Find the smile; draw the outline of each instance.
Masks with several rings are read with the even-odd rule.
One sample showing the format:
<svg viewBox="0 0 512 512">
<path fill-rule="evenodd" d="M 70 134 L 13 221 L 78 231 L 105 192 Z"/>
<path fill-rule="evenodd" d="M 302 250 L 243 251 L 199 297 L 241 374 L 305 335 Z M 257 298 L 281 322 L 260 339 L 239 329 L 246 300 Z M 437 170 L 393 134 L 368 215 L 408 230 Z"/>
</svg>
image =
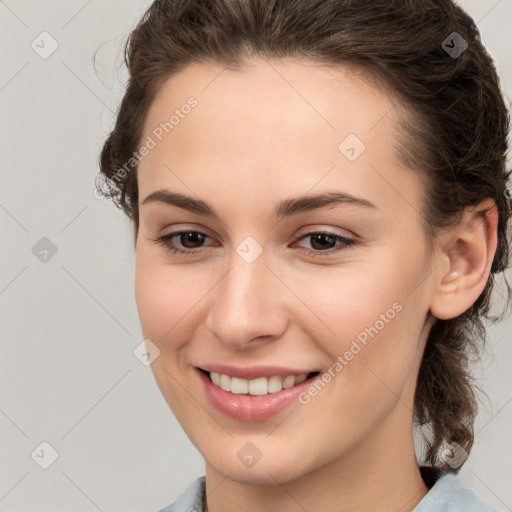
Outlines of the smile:
<svg viewBox="0 0 512 512">
<path fill-rule="evenodd" d="M 288 389 L 300 384 L 309 378 L 317 375 L 320 372 L 303 373 L 299 375 L 289 375 L 285 377 L 278 376 L 262 377 L 250 380 L 235 377 L 231 377 L 225 374 L 221 374 L 216 372 L 205 372 L 209 377 L 212 383 L 225 391 L 235 394 L 260 396 L 270 394 L 277 393 L 284 389 Z"/>
<path fill-rule="evenodd" d="M 196 367 L 195 371 L 204 392 L 209 402 L 217 411 L 236 420 L 249 422 L 258 421 L 263 421 L 281 412 L 297 403 L 299 395 L 319 377 L 320 371 L 306 372 L 294 371 L 290 368 L 278 367 L 258 367 L 246 368 L 222 365 L 214 365 L 216 367 L 207 369 Z M 220 371 L 235 373 L 237 376 L 229 375 Z"/>
</svg>

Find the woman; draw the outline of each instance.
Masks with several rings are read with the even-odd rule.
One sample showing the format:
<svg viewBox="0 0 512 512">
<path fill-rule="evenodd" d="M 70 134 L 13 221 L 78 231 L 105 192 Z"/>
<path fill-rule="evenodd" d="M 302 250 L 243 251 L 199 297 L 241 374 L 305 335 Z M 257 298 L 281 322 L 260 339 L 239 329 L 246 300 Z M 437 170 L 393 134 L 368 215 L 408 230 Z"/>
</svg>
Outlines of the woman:
<svg viewBox="0 0 512 512">
<path fill-rule="evenodd" d="M 506 187 L 507 114 L 493 63 L 481 43 L 473 21 L 449 0 L 397 1 L 254 0 L 154 1 L 129 38 L 126 50 L 130 79 L 118 116 L 101 154 L 102 190 L 133 220 L 136 251 L 136 300 L 149 359 L 159 389 L 188 436 L 205 459 L 205 476 L 198 478 L 167 511 L 364 511 L 491 510 L 469 491 L 461 489 L 455 476 L 472 448 L 476 401 L 466 361 L 484 335 L 482 319 L 488 314 L 494 278 L 508 265 L 510 205 Z M 415 424 L 423 431 L 426 447 L 422 464 L 412 442 Z"/>
</svg>

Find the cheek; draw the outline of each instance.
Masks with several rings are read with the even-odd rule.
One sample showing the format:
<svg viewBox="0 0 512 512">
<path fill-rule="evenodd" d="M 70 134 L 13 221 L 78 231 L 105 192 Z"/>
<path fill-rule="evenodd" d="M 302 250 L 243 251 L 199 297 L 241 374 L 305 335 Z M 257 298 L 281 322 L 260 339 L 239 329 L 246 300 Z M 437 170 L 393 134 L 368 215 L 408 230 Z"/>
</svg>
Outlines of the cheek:
<svg viewBox="0 0 512 512">
<path fill-rule="evenodd" d="M 293 288 L 299 298 L 303 300 L 305 307 L 310 309 L 310 324 L 314 323 L 316 316 L 319 329 L 325 330 L 324 334 L 333 339 L 340 337 L 355 336 L 367 326 L 374 324 L 394 303 L 403 299 L 403 293 L 404 285 L 398 281 L 397 272 L 381 259 L 379 263 L 372 262 L 350 262 L 345 266 L 341 266 L 337 268 L 312 268 L 307 272 L 299 272 L 295 275 L 290 275 L 288 279 L 293 282 Z"/>
<path fill-rule="evenodd" d="M 208 290 L 214 286 L 215 281 L 214 277 L 204 273 L 200 274 L 190 266 L 173 266 L 165 263 L 160 256 L 156 257 L 148 251 L 141 250 L 137 255 L 135 270 L 135 297 L 141 325 L 144 336 L 155 342 L 159 347 L 161 351 L 177 350 L 182 340 L 186 340 L 190 335 L 190 329 L 198 324 L 198 315 L 201 310 L 200 304 Z"/>
<path fill-rule="evenodd" d="M 359 262 L 336 269 L 319 269 L 312 273 L 295 278 L 297 296 L 306 298 L 305 303 L 309 310 L 302 315 L 303 320 L 309 318 L 305 324 L 309 330 L 309 334 L 332 361 L 342 359 L 342 372 L 338 364 L 338 373 L 343 373 L 345 384 L 349 382 L 360 385 L 367 381 L 368 387 L 380 377 L 393 389 L 399 389 L 415 362 L 419 336 L 427 309 L 418 298 L 418 293 L 410 293 L 421 279 L 423 264 L 411 255 L 403 255 L 399 259 L 397 251 L 381 250 L 378 258 L 372 259 L 372 265 Z"/>
<path fill-rule="evenodd" d="M 164 308 L 165 303 L 168 299 L 166 296 L 169 290 L 164 279 L 159 278 L 159 273 L 155 267 L 146 259 L 138 253 L 136 258 L 135 275 L 135 297 L 141 325 L 144 337 L 152 339 L 159 338 L 156 334 L 162 329 L 167 320 Z"/>
<path fill-rule="evenodd" d="M 174 414 L 179 418 L 194 416 L 198 411 L 183 413 L 190 409 L 189 396 L 178 382 L 187 377 L 179 374 L 182 369 L 180 348 L 188 337 L 185 331 L 189 313 L 193 312 L 193 305 L 197 303 L 199 290 L 189 285 L 194 282 L 194 277 L 163 263 L 149 251 L 138 249 L 135 268 L 135 296 L 143 337 L 152 341 L 160 349 L 160 354 L 151 365 L 153 375 L 163 397 Z"/>
</svg>

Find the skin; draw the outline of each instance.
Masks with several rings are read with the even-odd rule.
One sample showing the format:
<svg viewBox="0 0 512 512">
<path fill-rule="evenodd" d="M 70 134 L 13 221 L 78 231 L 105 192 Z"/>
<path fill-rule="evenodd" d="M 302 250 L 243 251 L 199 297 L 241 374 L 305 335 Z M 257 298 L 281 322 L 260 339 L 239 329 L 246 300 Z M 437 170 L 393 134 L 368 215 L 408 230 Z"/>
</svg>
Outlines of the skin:
<svg viewBox="0 0 512 512">
<path fill-rule="evenodd" d="M 138 165 L 140 223 L 136 245 L 136 300 L 144 337 L 151 340 L 161 352 L 151 366 L 159 389 L 184 430 L 205 459 L 207 507 L 210 512 L 269 511 L 411 511 L 428 491 L 418 471 L 413 444 L 413 401 L 416 381 L 427 335 L 436 318 L 452 318 L 469 308 L 483 290 L 496 248 L 497 210 L 489 200 L 466 212 L 458 226 L 438 236 L 433 254 L 428 253 L 418 205 L 423 192 L 418 173 L 401 165 L 396 148 L 398 107 L 392 94 L 347 66 L 329 68 L 297 59 L 273 60 L 255 59 L 242 70 L 228 70 L 215 63 L 188 66 L 163 84 L 150 109 L 141 141 L 192 95 L 199 103 Z M 308 369 L 327 370 L 365 328 L 371 326 L 396 302 L 403 308 L 307 405 L 298 403 L 268 420 L 256 422 L 237 421 L 214 410 L 191 368 L 211 363 L 276 365 Z M 342 203 L 276 221 L 272 211 L 281 200 L 326 191 L 341 191 L 371 201 L 377 208 Z M 173 206 L 155 202 L 142 204 L 145 198 L 159 188 L 204 200 L 220 214 L 217 220 Z M 172 254 L 153 239 L 185 228 L 208 235 L 202 245 L 174 237 L 177 248 L 196 251 L 193 255 Z M 320 245 L 306 235 L 309 230 L 327 232 L 357 240 L 355 244 L 334 252 L 342 244 Z M 350 132 L 363 141 L 367 149 L 351 163 L 337 147 Z M 254 238 L 264 251 L 252 264 L 241 258 L 235 249 L 248 235 Z M 250 468 L 242 464 L 236 453 L 249 441 L 261 452 L 261 459 Z M 491 208 L 484 216 L 476 214 L 483 208 Z"/>
</svg>

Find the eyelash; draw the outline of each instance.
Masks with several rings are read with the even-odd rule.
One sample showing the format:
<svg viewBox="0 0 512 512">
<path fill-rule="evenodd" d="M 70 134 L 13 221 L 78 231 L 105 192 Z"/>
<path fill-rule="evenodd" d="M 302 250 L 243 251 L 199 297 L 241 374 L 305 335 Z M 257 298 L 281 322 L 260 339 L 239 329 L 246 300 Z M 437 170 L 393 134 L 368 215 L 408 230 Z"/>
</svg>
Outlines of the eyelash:
<svg viewBox="0 0 512 512">
<path fill-rule="evenodd" d="M 326 231 L 311 231 L 301 236 L 294 244 L 305 238 L 315 235 L 325 235 L 335 239 L 343 244 L 336 249 L 332 249 L 324 251 L 316 250 L 303 249 L 304 253 L 310 256 L 327 256 L 342 250 L 348 249 L 357 243 L 356 240 L 345 237 Z M 198 233 L 209 238 L 206 234 L 198 231 L 190 230 L 183 230 L 174 232 L 168 234 L 151 240 L 162 245 L 164 249 L 173 254 L 179 254 L 181 255 L 190 256 L 195 253 L 198 253 L 201 248 L 195 249 L 179 249 L 170 244 L 170 240 L 183 234 Z"/>
</svg>

